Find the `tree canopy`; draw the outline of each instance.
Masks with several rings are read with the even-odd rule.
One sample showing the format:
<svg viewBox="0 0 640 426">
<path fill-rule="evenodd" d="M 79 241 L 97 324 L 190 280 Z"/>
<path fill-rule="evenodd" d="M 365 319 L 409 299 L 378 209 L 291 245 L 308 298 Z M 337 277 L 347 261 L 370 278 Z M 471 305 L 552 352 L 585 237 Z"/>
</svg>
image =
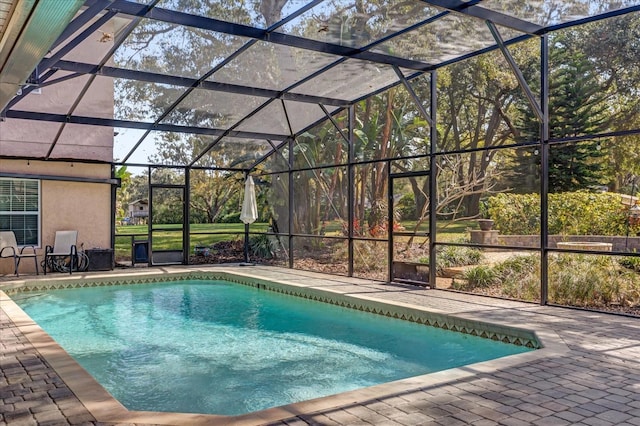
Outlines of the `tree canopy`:
<svg viewBox="0 0 640 426">
<path fill-rule="evenodd" d="M 636 13 L 550 33 L 549 108 L 551 145 L 548 186 L 553 193 L 606 186 L 613 190 L 628 188 L 640 171 L 638 135 L 586 137 L 639 127 L 640 98 L 639 94 L 640 18 Z M 500 51 L 492 51 L 438 69 L 437 153 L 455 152 L 439 156 L 436 173 L 438 214 L 453 218 L 478 216 L 482 198 L 495 191 L 539 192 L 540 152 L 534 145 L 541 139 L 540 124 Z M 181 75 L 237 83 L 233 74 L 255 69 L 252 86 L 281 89 L 295 81 L 293 69 L 323 66 L 330 58 L 296 49 L 268 47 L 254 41 L 164 23 L 142 22 L 115 60 L 130 68 L 159 72 L 166 68 L 177 69 Z M 355 219 L 363 225 L 360 232 L 383 238 L 386 234 L 389 173 L 429 169 L 430 127 L 407 90 L 400 85 L 355 103 L 353 186 Z M 254 173 L 265 175 L 259 187 L 268 189 L 272 215 L 287 220 L 289 179 L 277 179 L 288 170 L 289 145 L 280 141 L 158 133 L 154 138 L 152 160 L 165 164 L 195 164 L 191 177 L 191 217 L 215 223 L 237 205 L 243 170 L 257 163 Z M 294 229 L 303 234 L 323 233 L 323 221 L 347 219 L 347 169 L 346 114 L 337 114 L 335 118 L 298 133 L 293 143 L 295 208 Z M 285 29 L 292 34 L 311 34 L 355 46 L 388 33 L 390 24 L 408 25 L 411 14 L 397 14 L 374 1 L 348 6 L 349 25 L 337 15 L 317 16 L 303 15 Z M 244 103 L 226 102 L 225 92 L 211 92 L 194 88 L 188 100 L 167 114 L 165 120 L 178 124 L 228 129 L 233 118 L 260 108 L 262 103 L 248 96 Z M 118 80 L 117 105 L 121 118 L 157 120 L 180 98 L 173 86 Z M 289 4 L 283 0 L 214 3 L 195 0 L 173 0 L 169 6 L 235 22 L 269 26 L 278 21 Z M 508 46 L 533 92 L 540 93 L 540 42 L 535 39 Z M 380 46 L 380 50 L 392 55 L 395 49 L 423 51 L 430 34 L 413 32 L 408 36 Z M 241 46 L 259 52 L 211 77 L 204 74 Z M 428 182 L 413 180 L 410 184 L 416 211 L 426 213 Z M 429 109 L 429 75 L 410 81 L 424 108 Z M 264 113 L 253 120 L 267 129 L 287 130 L 281 119 Z M 182 38 L 186 49 L 177 49 L 168 39 Z M 323 34 L 317 34 L 319 24 L 326 25 Z M 387 21 L 373 19 L 386 12 Z M 265 161 L 258 160 L 271 151 L 271 157 Z M 283 107 L 287 118 L 293 110 Z M 435 13 L 426 5 L 422 12 Z M 454 23 L 451 31 L 463 28 Z"/>
</svg>

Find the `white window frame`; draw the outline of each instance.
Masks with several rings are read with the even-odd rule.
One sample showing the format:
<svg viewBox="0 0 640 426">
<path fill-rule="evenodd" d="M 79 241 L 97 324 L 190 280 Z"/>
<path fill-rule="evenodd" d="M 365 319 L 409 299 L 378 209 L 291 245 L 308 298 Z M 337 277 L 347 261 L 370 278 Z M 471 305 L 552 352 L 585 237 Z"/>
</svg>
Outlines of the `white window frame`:
<svg viewBox="0 0 640 426">
<path fill-rule="evenodd" d="M 8 211 L 0 210 L 0 216 L 19 216 L 17 215 L 26 216 L 36 216 L 37 236 L 37 244 L 32 244 L 37 247 L 41 247 L 41 236 L 42 232 L 41 217 L 41 205 L 42 201 L 41 186 L 41 181 L 37 179 L 15 178 L 0 177 L 0 181 L 9 181 L 14 182 L 18 181 L 37 182 L 37 211 Z M 13 230 L 11 229 L 5 229 L 8 230 Z"/>
</svg>

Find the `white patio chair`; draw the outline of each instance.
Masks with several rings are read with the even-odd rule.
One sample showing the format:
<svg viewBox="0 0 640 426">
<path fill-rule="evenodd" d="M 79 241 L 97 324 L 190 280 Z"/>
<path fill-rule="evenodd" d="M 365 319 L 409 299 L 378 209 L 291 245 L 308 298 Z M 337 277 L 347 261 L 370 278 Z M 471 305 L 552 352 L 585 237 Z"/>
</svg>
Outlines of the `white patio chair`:
<svg viewBox="0 0 640 426">
<path fill-rule="evenodd" d="M 56 231 L 54 245 L 52 246 L 47 245 L 45 250 L 44 272 L 46 276 L 47 268 L 51 271 L 56 270 L 62 272 L 66 272 L 67 266 L 70 274 L 71 274 L 75 266 L 77 270 L 78 262 L 77 239 L 78 231 L 74 230 L 68 231 Z"/>
<path fill-rule="evenodd" d="M 19 265 L 22 258 L 34 258 L 36 274 L 39 274 L 36 250 L 33 245 L 26 245 L 19 249 L 14 232 L 12 231 L 0 231 L 0 258 L 13 258 L 14 262 L 14 274 L 19 277 Z M 25 252 L 25 248 L 31 250 L 31 252 Z"/>
</svg>

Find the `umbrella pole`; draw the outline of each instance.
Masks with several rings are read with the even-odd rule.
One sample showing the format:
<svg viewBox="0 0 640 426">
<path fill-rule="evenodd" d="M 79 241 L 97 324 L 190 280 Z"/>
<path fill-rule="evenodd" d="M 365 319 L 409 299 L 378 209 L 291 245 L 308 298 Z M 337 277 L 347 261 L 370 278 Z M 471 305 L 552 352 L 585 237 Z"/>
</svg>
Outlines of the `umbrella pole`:
<svg viewBox="0 0 640 426">
<path fill-rule="evenodd" d="M 245 228 L 244 249 L 244 262 L 247 263 L 249 262 L 249 224 L 245 224 Z"/>
</svg>

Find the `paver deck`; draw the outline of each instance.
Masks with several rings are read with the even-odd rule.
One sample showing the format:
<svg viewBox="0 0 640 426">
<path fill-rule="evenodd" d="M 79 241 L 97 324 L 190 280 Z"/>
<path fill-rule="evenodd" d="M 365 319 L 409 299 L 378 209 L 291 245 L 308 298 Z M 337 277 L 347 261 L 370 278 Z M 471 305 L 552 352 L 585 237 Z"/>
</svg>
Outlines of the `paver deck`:
<svg viewBox="0 0 640 426">
<path fill-rule="evenodd" d="M 408 305 L 478 321 L 515 326 L 536 331 L 545 348 L 524 354 L 395 382 L 335 396 L 232 418 L 170 416 L 159 413 L 127 412 L 107 397 L 97 402 L 85 403 L 77 381 L 74 377 L 74 366 L 59 353 L 60 349 L 26 318 L 15 313 L 5 295 L 0 292 L 0 425 L 139 424 L 336 425 L 592 425 L 640 425 L 640 318 L 635 318 L 538 305 L 407 286 L 387 285 L 371 281 L 277 268 L 256 266 L 235 269 L 241 273 L 343 293 Z M 0 289 L 16 283 L 5 278 L 0 283 Z M 191 270 L 208 270 L 201 266 Z"/>
</svg>

